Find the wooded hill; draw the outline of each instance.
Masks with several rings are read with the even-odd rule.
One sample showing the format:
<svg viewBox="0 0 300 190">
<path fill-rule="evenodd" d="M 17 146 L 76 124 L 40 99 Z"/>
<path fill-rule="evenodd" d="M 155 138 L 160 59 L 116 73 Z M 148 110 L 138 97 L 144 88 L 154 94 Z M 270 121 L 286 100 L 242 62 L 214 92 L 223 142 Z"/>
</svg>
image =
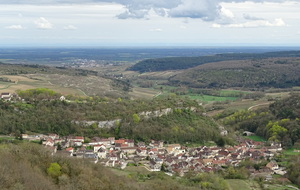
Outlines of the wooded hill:
<svg viewBox="0 0 300 190">
<path fill-rule="evenodd" d="M 19 190 L 24 189 L 41 190 L 39 189 L 48 190 L 138 190 L 142 189 L 147 190 L 162 190 L 166 189 L 181 190 L 192 190 L 199 189 L 200 184 L 196 184 L 195 186 L 183 184 L 162 173 L 153 173 L 143 176 L 143 174 L 131 174 L 120 176 L 113 173 L 110 169 L 106 168 L 99 164 L 92 163 L 85 159 L 75 159 L 59 156 L 59 154 L 51 155 L 49 151 L 40 145 L 31 143 L 23 143 L 14 141 L 18 144 L 7 143 L 0 143 L 0 188 L 3 190 Z M 138 179 L 145 177 L 148 182 L 142 182 Z M 216 180 L 209 180 L 214 182 Z"/>
<path fill-rule="evenodd" d="M 234 60 L 260 59 L 272 58 L 285 57 L 300 57 L 300 51 L 282 51 L 280 52 L 258 53 L 238 53 L 218 54 L 211 56 L 189 57 L 170 57 L 166 58 L 148 59 L 141 61 L 134 65 L 128 68 L 128 70 L 142 72 L 140 73 L 147 72 L 151 72 L 171 70 L 177 70 L 186 69 L 198 66 L 203 64 L 215 62 Z"/>
<path fill-rule="evenodd" d="M 295 145 L 300 146 L 300 124 L 299 120 L 300 116 L 300 93 L 294 93 L 290 97 L 280 100 L 279 100 L 272 104 L 266 109 L 261 109 L 254 111 L 249 111 L 245 110 L 236 112 L 233 114 L 224 118 L 223 120 L 224 124 L 228 126 L 228 128 L 234 131 L 249 131 L 254 133 L 272 142 L 280 142 L 285 148 L 289 148 Z M 216 116 L 217 119 L 223 118 L 223 113 Z"/>
<path fill-rule="evenodd" d="M 209 118 L 202 115 L 203 109 L 197 102 L 189 99 L 182 99 L 175 97 L 156 98 L 152 100 L 124 100 L 120 99 L 111 101 L 97 98 L 77 99 L 74 96 L 71 102 L 62 101 L 58 100 L 59 96 L 56 93 L 46 89 L 38 89 L 18 93 L 27 100 L 27 103 L 17 102 L 18 103 L 0 101 L 0 134 L 15 134 L 17 137 L 19 134 L 32 132 L 39 133 L 56 133 L 63 136 L 74 134 L 75 135 L 82 135 L 88 137 L 100 136 L 105 137 L 113 136 L 117 138 L 131 138 L 137 141 L 164 140 L 169 142 L 184 143 L 189 142 L 198 143 L 212 140 L 217 141 L 221 138 L 217 125 Z M 99 128 L 96 124 L 84 125 L 86 124 L 78 124 L 74 121 L 106 121 L 119 119 L 121 120 L 110 127 Z M 168 108 L 172 109 L 171 113 L 160 116 L 146 118 L 140 115 L 141 112 L 146 112 L 159 111 Z M 193 112 L 190 107 L 194 107 Z"/>
<path fill-rule="evenodd" d="M 169 84 L 175 86 L 185 85 L 194 88 L 228 88 L 232 87 L 247 88 L 264 88 L 266 87 L 283 88 L 291 87 L 300 85 L 300 58 L 269 58 L 267 59 L 257 59 L 237 60 L 217 62 L 204 64 L 190 69 L 188 69 L 169 79 Z"/>
</svg>

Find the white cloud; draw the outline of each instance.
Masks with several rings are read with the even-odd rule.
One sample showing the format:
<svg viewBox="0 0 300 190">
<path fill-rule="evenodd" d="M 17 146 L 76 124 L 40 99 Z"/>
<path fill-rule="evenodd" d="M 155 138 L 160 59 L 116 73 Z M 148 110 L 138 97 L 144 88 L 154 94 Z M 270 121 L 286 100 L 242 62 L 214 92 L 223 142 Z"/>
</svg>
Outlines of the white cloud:
<svg viewBox="0 0 300 190">
<path fill-rule="evenodd" d="M 232 11 L 230 11 L 230 10 L 223 7 L 221 7 L 220 11 L 222 12 L 220 13 L 226 17 L 230 18 L 234 18 L 235 17 Z"/>
<path fill-rule="evenodd" d="M 20 43 L 29 44 L 34 43 L 39 44 L 43 43 L 80 44 L 94 44 L 99 45 L 124 44 L 128 45 L 133 44 L 197 44 L 201 45 L 223 43 L 227 42 L 242 43 L 273 43 L 273 42 L 285 44 L 291 43 L 296 44 L 300 44 L 300 35 L 295 34 L 299 31 L 300 6 L 300 2 L 293 1 L 281 3 L 276 2 L 259 3 L 263 1 L 223 0 L 172 0 L 121 0 L 116 0 L 116 3 L 111 3 L 107 0 L 102 1 L 98 0 L 74 0 L 74 3 L 66 4 L 57 3 L 55 4 L 50 4 L 51 0 L 39 0 L 43 2 L 49 1 L 49 4 L 38 3 L 29 5 L 24 3 L 32 0 L 18 1 L 18 4 L 6 5 L 4 7 L 0 0 L 0 23 L 2 23 L 2 30 L 0 30 L 1 45 L 6 40 L 7 45 L 14 42 L 4 36 L 11 36 L 17 39 L 15 43 Z M 7 28 L 13 24 L 21 24 L 24 29 L 20 32 Z M 118 19 L 118 15 L 125 13 L 122 19 Z M 38 30 L 35 28 L 48 29 L 53 29 L 48 31 L 42 30 Z M 4 2 L 10 2 L 15 0 L 7 0 Z M 56 0 L 66 2 L 67 0 Z"/>
<path fill-rule="evenodd" d="M 213 23 L 211 27 L 214 28 L 221 28 L 221 25 L 216 23 Z"/>
<path fill-rule="evenodd" d="M 109 4 L 116 3 L 120 5 L 123 5 L 124 9 L 123 13 L 117 15 L 117 17 L 121 19 L 134 18 L 148 18 L 151 12 L 152 11 L 161 16 L 199 18 L 205 21 L 211 21 L 220 19 L 220 17 L 224 17 L 233 18 L 234 14 L 229 10 L 221 6 L 222 3 L 235 3 L 252 2 L 257 3 L 272 2 L 279 3 L 286 2 L 290 2 L 290 0 L 62 0 L 26 0 L 28 1 L 20 0 L 0 0 L 0 4 L 24 4 L 55 5 L 80 4 L 111 3 Z M 248 14 L 245 18 L 251 19 Z M 300 0 L 294 0 L 295 3 Z"/>
<path fill-rule="evenodd" d="M 249 20 L 265 20 L 263 18 L 259 18 L 259 17 L 252 16 L 246 13 L 244 13 L 243 16 L 244 19 Z"/>
<path fill-rule="evenodd" d="M 64 26 L 63 29 L 66 30 L 76 30 L 78 28 L 76 26 L 72 25 L 66 25 L 68 26 Z"/>
<path fill-rule="evenodd" d="M 164 31 L 160 28 L 153 28 L 155 29 L 150 29 L 150 31 L 155 32 L 160 32 Z"/>
<path fill-rule="evenodd" d="M 4 28 L 8 29 L 21 30 L 25 28 L 21 25 L 10 25 L 12 26 L 7 26 Z"/>
<path fill-rule="evenodd" d="M 53 28 L 53 24 L 52 24 L 47 20 L 43 17 L 40 17 L 39 19 L 34 22 L 35 23 L 37 28 L 42 29 L 51 29 Z"/>
<path fill-rule="evenodd" d="M 264 27 L 277 27 L 286 26 L 286 23 L 281 19 L 275 19 L 275 20 L 271 22 L 272 21 L 262 20 L 258 20 L 246 22 L 245 23 L 233 24 L 225 25 L 226 27 L 237 28 L 247 28 Z"/>
</svg>

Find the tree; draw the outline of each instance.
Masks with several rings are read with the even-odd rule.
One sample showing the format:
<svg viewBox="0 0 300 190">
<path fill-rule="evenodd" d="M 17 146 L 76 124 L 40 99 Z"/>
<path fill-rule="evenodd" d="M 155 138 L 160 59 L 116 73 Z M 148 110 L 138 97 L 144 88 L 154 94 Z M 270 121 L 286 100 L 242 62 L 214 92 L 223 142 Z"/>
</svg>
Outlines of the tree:
<svg viewBox="0 0 300 190">
<path fill-rule="evenodd" d="M 223 137 L 221 137 L 216 141 L 215 142 L 216 144 L 221 147 L 224 147 L 226 143 Z"/>
<path fill-rule="evenodd" d="M 133 117 L 132 115 L 134 123 L 139 123 L 140 119 L 140 118 L 137 114 L 133 114 Z"/>
<path fill-rule="evenodd" d="M 51 163 L 49 167 L 47 169 L 47 174 L 51 176 L 53 178 L 58 178 L 61 174 L 61 167 L 56 161 L 55 163 Z"/>
</svg>

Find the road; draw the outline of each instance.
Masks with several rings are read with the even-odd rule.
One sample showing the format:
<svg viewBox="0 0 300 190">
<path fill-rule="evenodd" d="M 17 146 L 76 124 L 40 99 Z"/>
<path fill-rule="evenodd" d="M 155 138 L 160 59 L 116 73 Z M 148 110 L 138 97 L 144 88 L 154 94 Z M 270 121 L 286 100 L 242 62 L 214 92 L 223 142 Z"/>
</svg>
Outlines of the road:
<svg viewBox="0 0 300 190">
<path fill-rule="evenodd" d="M 273 102 L 269 102 L 265 103 L 259 104 L 249 107 L 248 110 L 249 111 L 256 107 L 267 105 L 269 105 Z"/>
</svg>

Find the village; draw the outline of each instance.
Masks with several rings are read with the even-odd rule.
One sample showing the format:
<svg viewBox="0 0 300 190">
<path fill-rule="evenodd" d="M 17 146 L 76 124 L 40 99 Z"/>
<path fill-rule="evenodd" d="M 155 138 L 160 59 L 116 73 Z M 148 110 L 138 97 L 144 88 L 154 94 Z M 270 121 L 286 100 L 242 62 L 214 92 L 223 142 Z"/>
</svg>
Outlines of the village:
<svg viewBox="0 0 300 190">
<path fill-rule="evenodd" d="M 206 172 L 222 170 L 222 168 L 232 166 L 234 167 L 239 166 L 239 163 L 247 159 L 251 161 L 256 162 L 263 160 L 268 160 L 268 164 L 258 170 L 252 167 L 246 168 L 252 176 L 258 176 L 263 177 L 267 180 L 272 180 L 272 174 L 278 174 L 283 176 L 286 173 L 285 168 L 279 167 L 275 160 L 273 159 L 275 155 L 280 154 L 282 149 L 280 144 L 271 144 L 267 146 L 262 142 L 258 142 L 243 138 L 239 138 L 239 144 L 235 146 L 230 146 L 222 147 L 212 146 L 186 147 L 179 144 L 166 144 L 162 141 L 151 140 L 149 144 L 142 142 L 135 143 L 132 139 L 115 139 L 115 137 L 104 138 L 94 137 L 87 142 L 83 136 L 74 136 L 60 137 L 56 134 L 40 135 L 32 135 L 22 134 L 22 139 L 32 141 L 39 141 L 47 148 L 51 150 L 53 154 L 57 154 L 80 159 L 86 159 L 92 162 L 108 167 L 123 169 L 130 165 L 145 167 L 148 171 L 163 171 L 170 175 L 175 175 L 184 176 L 188 171 L 199 172 Z"/>
<path fill-rule="evenodd" d="M 282 151 L 281 145 L 277 143 L 272 143 L 268 145 L 263 142 L 258 142 L 245 138 L 238 138 L 238 145 L 221 147 L 215 146 L 209 146 L 189 147 L 178 144 L 165 144 L 163 140 L 159 141 L 153 140 L 147 144 L 144 142 L 136 142 L 131 139 L 115 139 L 115 137 L 104 138 L 94 137 L 88 140 L 82 136 L 71 136 L 61 137 L 56 134 L 42 135 L 44 134 L 32 135 L 22 134 L 21 138 L 25 140 L 40 142 L 53 153 L 70 157 L 85 159 L 98 164 L 108 167 L 123 169 L 131 165 L 143 167 L 150 171 L 163 171 L 170 175 L 176 175 L 183 176 L 190 171 L 197 172 L 215 172 L 230 166 L 237 167 L 243 161 L 248 160 L 259 163 L 262 159 L 268 161 L 267 165 L 258 169 L 249 166 L 247 169 L 251 176 L 255 177 L 257 176 L 265 178 L 265 180 L 272 180 L 272 174 L 277 174 L 283 176 L 286 172 L 285 168 L 279 167 L 274 158 L 277 155 Z M 10 102 L 13 98 L 19 98 L 14 94 L 6 93 L 2 93 L 0 98 Z M 220 126 L 221 134 L 227 135 L 226 129 Z M 165 110 L 162 114 L 166 114 L 171 110 Z M 247 135 L 254 135 L 249 132 L 243 132 Z M 62 95 L 60 101 L 64 100 Z"/>
</svg>

